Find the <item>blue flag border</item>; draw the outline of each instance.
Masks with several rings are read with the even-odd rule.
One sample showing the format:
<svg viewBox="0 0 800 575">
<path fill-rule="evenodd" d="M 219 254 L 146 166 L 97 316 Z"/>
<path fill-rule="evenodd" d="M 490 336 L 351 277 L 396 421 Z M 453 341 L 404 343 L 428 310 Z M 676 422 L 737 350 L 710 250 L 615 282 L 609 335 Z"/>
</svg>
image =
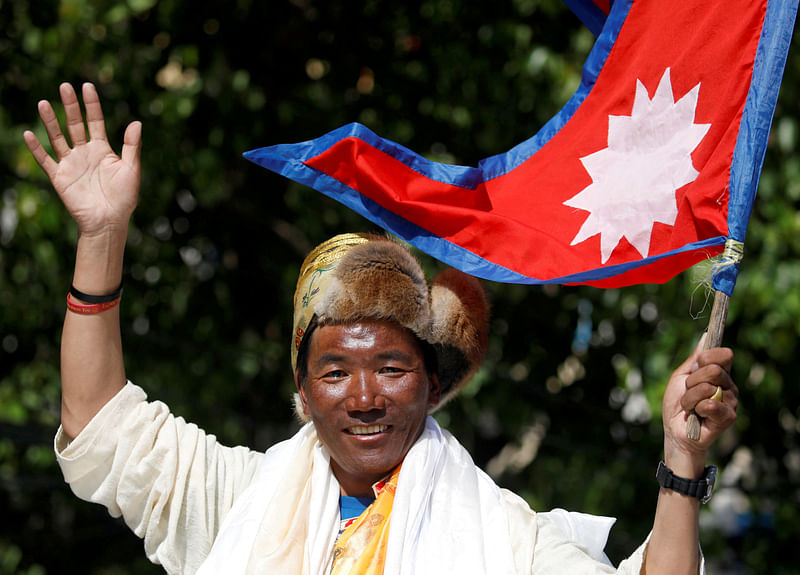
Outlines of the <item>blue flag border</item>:
<svg viewBox="0 0 800 575">
<path fill-rule="evenodd" d="M 728 232 L 730 238 L 743 243 L 756 195 L 779 91 L 794 27 L 798 6 L 798 0 L 768 0 L 764 23 L 756 54 L 752 78 L 745 104 L 731 164 L 729 179 Z M 739 263 L 721 267 L 714 275 L 712 283 L 713 288 L 732 296 L 739 270 Z"/>
<path fill-rule="evenodd" d="M 545 280 L 524 275 L 487 260 L 445 239 L 435 235 L 383 207 L 346 185 L 303 163 L 325 151 L 344 138 L 355 137 L 388 154 L 429 179 L 451 185 L 473 189 L 482 182 L 508 173 L 527 160 L 555 136 L 571 118 L 589 94 L 616 40 L 634 0 L 616 0 L 604 26 L 584 65 L 581 84 L 567 103 L 533 136 L 504 153 L 482 159 L 476 167 L 453 165 L 434 162 L 399 144 L 381 137 L 359 123 L 347 124 L 316 139 L 298 143 L 269 146 L 244 152 L 245 158 L 280 175 L 309 186 L 341 203 L 429 255 L 465 272 L 491 281 L 526 284 L 577 284 L 601 281 L 669 257 L 725 244 L 727 237 L 720 236 L 688 244 L 669 252 L 622 264 L 600 267 L 580 273 Z M 768 0 L 765 21 L 757 50 L 755 65 L 734 153 L 730 176 L 729 233 L 731 238 L 743 240 L 756 191 L 782 75 L 791 39 L 798 0 Z M 731 296 L 739 265 L 724 266 L 714 277 L 713 286 Z"/>
</svg>

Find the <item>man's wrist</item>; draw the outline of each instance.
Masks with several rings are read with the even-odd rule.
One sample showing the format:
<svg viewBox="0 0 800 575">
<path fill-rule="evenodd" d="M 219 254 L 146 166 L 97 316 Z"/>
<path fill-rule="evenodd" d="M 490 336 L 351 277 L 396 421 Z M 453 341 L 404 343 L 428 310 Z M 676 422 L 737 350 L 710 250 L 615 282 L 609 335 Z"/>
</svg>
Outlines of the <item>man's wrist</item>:
<svg viewBox="0 0 800 575">
<path fill-rule="evenodd" d="M 688 452 L 682 449 L 677 445 L 669 441 L 665 441 L 664 450 L 664 461 L 668 467 L 680 476 L 692 479 L 697 479 L 703 476 L 707 460 L 707 455 L 705 450 Z"/>
<path fill-rule="evenodd" d="M 717 470 L 716 466 L 709 466 L 704 469 L 702 478 L 698 479 L 693 479 L 679 476 L 662 461 L 660 461 L 656 473 L 656 478 L 658 482 L 663 489 L 667 489 L 697 500 L 703 503 L 707 503 L 712 496 L 717 474 Z"/>
<path fill-rule="evenodd" d="M 127 229 L 94 236 L 79 236 L 73 279 L 72 285 L 79 291 L 91 294 L 106 294 L 114 291 L 121 285 L 124 253 L 127 237 Z"/>
<path fill-rule="evenodd" d="M 665 456 L 664 461 L 667 466 L 676 474 L 689 479 L 698 479 L 704 476 L 706 464 L 705 456 L 701 459 L 678 458 Z"/>
</svg>

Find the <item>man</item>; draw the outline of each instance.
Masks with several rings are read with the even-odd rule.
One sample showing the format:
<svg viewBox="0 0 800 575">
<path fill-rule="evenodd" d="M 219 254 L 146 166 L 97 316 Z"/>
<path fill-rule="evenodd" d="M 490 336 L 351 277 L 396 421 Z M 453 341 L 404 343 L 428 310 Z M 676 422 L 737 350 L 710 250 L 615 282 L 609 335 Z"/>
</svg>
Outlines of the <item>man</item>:
<svg viewBox="0 0 800 575">
<path fill-rule="evenodd" d="M 144 391 L 125 380 L 118 312 L 123 255 L 128 223 L 137 201 L 140 176 L 141 124 L 133 121 L 126 130 L 120 158 L 108 144 L 99 99 L 92 84 L 83 85 L 86 125 L 71 85 L 60 86 L 70 144 L 66 141 L 50 103 L 39 102 L 39 112 L 58 161 L 48 155 L 32 132 L 25 132 L 25 141 L 77 224 L 79 232 L 75 269 L 62 338 L 62 426 L 56 438 L 56 451 L 66 479 L 80 497 L 103 504 L 144 539 L 146 554 L 170 573 L 564 573 L 615 572 L 583 544 L 575 541 L 546 514 L 536 514 L 517 496 L 497 486 L 473 464 L 463 447 L 426 414 L 463 387 L 482 360 L 486 339 L 486 302 L 476 281 L 452 269 L 429 287 L 420 268 L 404 248 L 384 238 L 354 234 L 338 236 L 316 248 L 304 262 L 296 292 L 292 358 L 298 392 L 297 411 L 309 421 L 295 436 L 260 455 L 243 447 L 225 448 L 201 430 L 172 415 L 163 403 L 146 401 Z M 707 487 L 706 450 L 736 419 L 737 389 L 728 374 L 733 353 L 725 348 L 694 353 L 672 376 L 664 397 L 665 460 L 659 471 L 662 485 L 651 536 L 617 571 L 627 573 L 696 573 L 702 562 L 698 549 L 698 507 Z M 684 430 L 685 415 L 693 410 L 704 419 L 699 442 L 686 439 Z M 604 544 L 607 529 L 598 537 L 596 523 L 588 519 L 568 524 Z"/>
</svg>

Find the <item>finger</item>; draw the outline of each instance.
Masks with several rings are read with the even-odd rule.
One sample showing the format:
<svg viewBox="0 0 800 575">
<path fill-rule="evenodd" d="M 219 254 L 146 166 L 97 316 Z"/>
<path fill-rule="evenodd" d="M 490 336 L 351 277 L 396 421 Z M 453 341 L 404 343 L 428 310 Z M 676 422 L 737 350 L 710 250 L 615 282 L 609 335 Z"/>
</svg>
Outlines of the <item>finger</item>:
<svg viewBox="0 0 800 575">
<path fill-rule="evenodd" d="M 735 412 L 738 407 L 738 390 L 734 385 L 734 389 L 728 390 L 723 391 L 722 398 L 723 399 L 717 403 L 722 403 L 728 406 Z"/>
<path fill-rule="evenodd" d="M 729 403 L 738 397 L 738 389 L 728 373 L 718 365 L 713 365 L 701 368 L 686 380 L 686 389 L 681 397 L 680 402 L 682 409 L 687 412 L 695 409 L 696 405 L 706 400 L 711 400 L 718 388 L 722 390 L 722 401 Z"/>
<path fill-rule="evenodd" d="M 86 143 L 86 133 L 83 118 L 78 100 L 75 92 L 71 84 L 65 82 L 59 86 L 59 90 L 64 108 L 66 120 L 67 131 L 73 146 L 81 145 Z"/>
<path fill-rule="evenodd" d="M 121 159 L 127 164 L 138 170 L 139 166 L 142 144 L 142 124 L 138 120 L 128 125 L 125 131 L 121 155 Z"/>
<path fill-rule="evenodd" d="M 699 442 L 702 449 L 708 449 L 718 437 L 728 429 L 734 425 L 737 419 L 735 412 L 729 409 L 725 409 L 720 414 L 707 414 L 702 417 L 701 436 Z"/>
<path fill-rule="evenodd" d="M 58 165 L 46 151 L 39 141 L 38 137 L 31 131 L 26 130 L 23 135 L 26 145 L 36 161 L 48 177 L 52 181 L 58 169 Z"/>
<path fill-rule="evenodd" d="M 47 133 L 51 145 L 58 159 L 68 155 L 70 151 L 69 145 L 62 133 L 57 117 L 50 103 L 45 100 L 38 102 L 38 109 L 40 117 Z"/>
<path fill-rule="evenodd" d="M 734 355 L 732 350 L 729 348 L 718 347 L 716 348 L 712 348 L 701 353 L 698 357 L 698 365 L 700 367 L 711 364 L 716 364 L 722 366 L 726 371 L 730 372 Z"/>
<path fill-rule="evenodd" d="M 696 406 L 702 402 L 711 398 L 714 394 L 716 392 L 717 386 L 707 382 L 701 382 L 686 390 L 680 398 L 680 404 L 683 411 L 688 413 L 695 410 Z"/>
<path fill-rule="evenodd" d="M 716 363 L 711 363 L 699 367 L 692 372 L 686 379 L 686 388 L 689 389 L 701 383 L 709 383 L 715 386 L 719 386 L 728 389 L 734 384 L 729 372 L 723 365 Z"/>
<path fill-rule="evenodd" d="M 723 402 L 710 399 L 706 399 L 697 404 L 695 408 L 695 412 L 704 419 L 704 423 L 716 428 L 725 429 L 736 420 L 736 410 L 738 407 L 738 400 L 731 392 L 723 392 Z"/>
<path fill-rule="evenodd" d="M 84 103 L 86 110 L 86 115 L 89 135 L 92 140 L 107 140 L 107 135 L 104 121 L 104 117 L 98 94 L 94 85 L 88 82 L 83 84 L 82 90 Z"/>
</svg>

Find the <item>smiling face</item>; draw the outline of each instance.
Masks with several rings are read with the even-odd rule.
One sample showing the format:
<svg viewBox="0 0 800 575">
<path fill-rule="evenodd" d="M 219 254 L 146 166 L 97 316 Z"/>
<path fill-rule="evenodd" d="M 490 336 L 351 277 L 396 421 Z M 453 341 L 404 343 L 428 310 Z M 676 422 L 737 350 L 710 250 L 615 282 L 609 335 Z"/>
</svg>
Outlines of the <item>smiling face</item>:
<svg viewBox="0 0 800 575">
<path fill-rule="evenodd" d="M 331 454 L 331 466 L 345 496 L 368 496 L 372 494 L 371 486 L 398 465 L 423 431 L 428 409 L 439 401 L 438 378 L 427 374 L 422 347 L 411 331 L 390 321 L 371 319 L 349 324 L 321 326 L 314 330 L 308 343 L 307 375 L 303 383 L 297 371 L 295 376 L 305 414 L 311 417 L 320 438 Z"/>
</svg>

